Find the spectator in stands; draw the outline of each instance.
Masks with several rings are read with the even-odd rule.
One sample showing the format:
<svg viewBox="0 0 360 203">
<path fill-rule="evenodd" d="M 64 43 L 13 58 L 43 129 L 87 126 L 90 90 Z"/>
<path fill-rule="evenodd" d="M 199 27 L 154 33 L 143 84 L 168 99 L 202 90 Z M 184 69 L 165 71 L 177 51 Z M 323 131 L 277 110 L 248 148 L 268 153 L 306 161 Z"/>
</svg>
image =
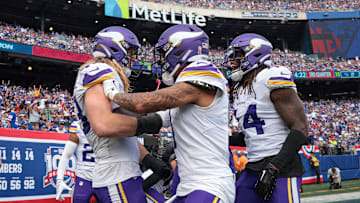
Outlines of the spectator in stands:
<svg viewBox="0 0 360 203">
<path fill-rule="evenodd" d="M 311 155 L 310 159 L 308 160 L 310 160 L 310 164 L 313 170 L 315 170 L 317 178 L 317 184 L 320 184 L 320 174 L 319 165 L 319 161 L 316 157 L 314 152 L 312 152 Z"/>
<path fill-rule="evenodd" d="M 65 123 L 66 122 L 62 121 L 59 123 L 59 127 L 58 127 L 54 130 L 59 133 L 68 133 L 67 129 L 65 127 Z"/>
<path fill-rule="evenodd" d="M 11 112 L 8 116 L 7 118 L 8 126 L 10 126 L 10 128 L 17 129 L 19 126 L 19 120 L 20 108 L 19 106 L 15 106 L 15 111 L 11 111 Z"/>
<path fill-rule="evenodd" d="M 238 152 L 238 150 L 234 149 L 233 151 L 232 149 L 232 154 L 234 161 L 234 163 L 236 171 L 237 177 L 239 173 L 240 175 L 240 162 L 239 157 L 240 159 Z"/>
<path fill-rule="evenodd" d="M 356 141 L 353 139 L 351 139 L 350 144 L 350 153 L 353 155 L 357 155 L 358 154 L 355 146 L 356 145 Z"/>
<path fill-rule="evenodd" d="M 34 122 L 30 128 L 29 126 L 29 130 L 40 131 L 40 129 L 39 122 L 35 122 L 35 124 Z"/>
<path fill-rule="evenodd" d="M 28 130 L 28 125 L 27 121 L 23 121 L 22 120 L 20 129 L 24 130 Z"/>
<path fill-rule="evenodd" d="M 29 115 L 29 121 L 31 127 L 34 123 L 38 123 L 40 119 L 39 109 L 38 108 L 39 103 L 36 99 L 32 104 L 29 105 L 27 111 Z"/>
<path fill-rule="evenodd" d="M 329 189 L 331 190 L 332 189 L 338 189 L 342 187 L 341 184 L 341 178 L 340 169 L 336 167 L 335 167 L 328 169 L 328 179 L 330 179 L 330 185 Z"/>
<path fill-rule="evenodd" d="M 47 121 L 51 121 L 51 115 L 55 113 L 54 112 L 53 108 L 49 105 L 49 101 L 45 101 L 45 106 L 41 111 L 42 114 L 43 112 Z"/>
<path fill-rule="evenodd" d="M 7 118 L 10 112 L 9 111 L 11 110 L 7 109 L 9 110 L 3 110 L 2 113 L 2 117 L 0 121 L 0 127 L 7 128 L 8 128 L 8 125 Z"/>
<path fill-rule="evenodd" d="M 240 170 L 239 168 L 240 173 L 244 170 L 248 161 L 247 156 L 246 158 L 245 153 L 244 151 L 240 151 L 239 155 L 240 154 L 239 160 L 240 168 Z"/>
</svg>

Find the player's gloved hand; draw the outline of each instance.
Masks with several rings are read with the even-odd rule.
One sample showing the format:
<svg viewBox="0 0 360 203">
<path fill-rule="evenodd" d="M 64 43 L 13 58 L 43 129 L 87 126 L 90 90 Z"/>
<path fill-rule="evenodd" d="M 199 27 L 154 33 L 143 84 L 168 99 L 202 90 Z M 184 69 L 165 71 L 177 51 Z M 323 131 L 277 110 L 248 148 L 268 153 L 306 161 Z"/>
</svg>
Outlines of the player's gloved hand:
<svg viewBox="0 0 360 203">
<path fill-rule="evenodd" d="M 114 96 L 118 93 L 120 93 L 119 87 L 119 83 L 113 78 L 109 78 L 111 79 L 104 80 L 102 83 L 105 95 L 111 100 L 113 100 Z"/>
<path fill-rule="evenodd" d="M 164 185 L 168 185 L 171 180 L 173 175 L 171 168 L 164 162 L 158 159 L 157 159 L 149 154 L 148 154 L 143 158 L 142 163 L 146 168 L 149 168 L 156 174 L 164 180 Z"/>
<path fill-rule="evenodd" d="M 56 200 L 64 201 L 62 200 L 64 200 L 64 196 L 63 198 L 62 195 L 63 190 L 69 190 L 70 193 L 72 190 L 72 188 L 71 188 L 67 185 L 66 184 L 63 180 L 59 179 L 58 179 L 56 183 L 57 183 L 56 186 Z"/>
<path fill-rule="evenodd" d="M 279 170 L 275 168 L 274 164 L 268 163 L 266 167 L 262 170 L 261 174 L 260 174 L 256 184 L 255 185 L 255 193 L 260 197 L 265 200 L 269 200 L 276 185 L 277 179 L 279 175 Z"/>
</svg>

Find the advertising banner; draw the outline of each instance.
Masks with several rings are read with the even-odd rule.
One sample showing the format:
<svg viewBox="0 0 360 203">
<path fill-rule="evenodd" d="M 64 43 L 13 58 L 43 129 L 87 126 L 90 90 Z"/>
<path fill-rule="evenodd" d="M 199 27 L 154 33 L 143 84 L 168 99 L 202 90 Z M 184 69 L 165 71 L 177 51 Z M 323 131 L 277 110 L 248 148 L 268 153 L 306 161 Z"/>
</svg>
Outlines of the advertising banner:
<svg viewBox="0 0 360 203">
<path fill-rule="evenodd" d="M 298 18 L 298 13 L 294 12 L 258 12 L 244 11 L 246 12 L 242 12 L 242 17 L 247 18 L 294 18 L 294 19 Z"/>
<path fill-rule="evenodd" d="M 360 41 L 360 20 L 329 20 L 327 21 L 314 21 L 309 23 L 310 27 L 310 31 L 313 50 L 313 53 L 319 54 L 325 57 L 331 57 L 335 58 L 339 56 L 346 58 L 355 58 L 356 56 L 360 56 L 360 51 L 359 47 Z"/>
<path fill-rule="evenodd" d="M 84 54 L 75 53 L 52 49 L 40 47 L 33 46 L 33 55 L 35 56 L 39 56 L 44 57 L 70 61 L 79 62 L 83 63 L 93 58 L 92 57 L 92 56 Z"/>
<path fill-rule="evenodd" d="M 65 134 L 44 132 L 8 129 L 0 128 L 0 154 L 2 161 L 2 165 L 0 169 L 0 202 L 55 202 L 57 169 L 64 147 L 65 143 L 68 139 L 69 134 Z M 69 166 L 66 171 L 64 180 L 68 185 L 73 186 L 75 182 L 75 174 L 76 160 L 73 156 L 69 162 Z M 65 192 L 66 202 L 70 202 L 70 195 Z"/>
<path fill-rule="evenodd" d="M 360 78 L 360 71 L 342 71 L 338 72 L 335 72 L 335 77 L 338 78 Z"/>
<path fill-rule="evenodd" d="M 7 41 L 0 40 L 0 50 L 3 51 L 19 53 L 32 55 L 30 54 L 32 54 L 32 46 L 28 45 L 27 45 L 16 43 L 11 42 Z"/>
<path fill-rule="evenodd" d="M 334 78 L 338 79 L 355 78 L 360 78 L 360 71 L 338 71 L 334 72 L 330 71 L 311 71 L 309 72 L 293 72 L 294 78 L 295 79 L 315 79 L 330 78 L 328 79 Z"/>
<path fill-rule="evenodd" d="M 311 79 L 314 78 L 334 78 L 334 72 L 326 71 L 312 71 L 310 72 L 306 72 L 307 74 L 307 78 Z"/>
</svg>

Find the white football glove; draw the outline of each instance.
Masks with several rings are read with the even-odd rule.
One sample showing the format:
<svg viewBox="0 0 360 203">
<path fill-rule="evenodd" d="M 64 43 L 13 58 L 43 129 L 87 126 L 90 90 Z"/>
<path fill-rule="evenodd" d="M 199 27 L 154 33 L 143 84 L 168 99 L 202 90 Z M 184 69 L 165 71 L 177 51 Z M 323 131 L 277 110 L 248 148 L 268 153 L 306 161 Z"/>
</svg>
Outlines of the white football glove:
<svg viewBox="0 0 360 203">
<path fill-rule="evenodd" d="M 120 93 L 119 88 L 119 84 L 116 80 L 112 79 L 106 79 L 108 80 L 104 80 L 102 83 L 105 95 L 111 100 L 113 100 L 114 96 L 118 93 Z"/>
<path fill-rule="evenodd" d="M 56 200 L 60 200 L 61 201 L 65 200 L 63 196 L 62 198 L 62 193 L 64 189 L 69 190 L 69 193 L 71 193 L 72 189 L 73 188 L 71 188 L 62 180 L 57 180 L 56 189 Z"/>
</svg>

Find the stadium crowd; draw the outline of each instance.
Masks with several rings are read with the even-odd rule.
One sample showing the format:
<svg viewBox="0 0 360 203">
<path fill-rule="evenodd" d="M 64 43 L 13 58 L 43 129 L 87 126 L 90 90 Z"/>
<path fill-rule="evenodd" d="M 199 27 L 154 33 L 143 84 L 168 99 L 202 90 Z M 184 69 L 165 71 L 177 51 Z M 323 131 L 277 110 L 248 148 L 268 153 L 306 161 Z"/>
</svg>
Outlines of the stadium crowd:
<svg viewBox="0 0 360 203">
<path fill-rule="evenodd" d="M 43 47 L 77 53 L 90 54 L 93 46 L 93 39 L 84 36 L 71 34 L 58 33 L 53 31 L 49 33 L 31 28 L 8 24 L 0 21 L 0 39 L 2 40 L 31 45 Z"/>
<path fill-rule="evenodd" d="M 275 49 L 273 53 L 273 61 L 276 65 L 280 65 L 285 66 L 291 69 L 291 71 L 360 71 L 360 60 L 348 59 L 339 58 L 335 59 L 331 58 L 319 58 L 315 55 L 307 55 L 302 53 L 296 52 L 292 52 L 288 50 L 282 51 L 279 49 Z"/>
<path fill-rule="evenodd" d="M 246 11 L 263 11 L 276 12 L 280 11 L 295 12 L 312 12 L 335 11 L 341 11 L 360 10 L 360 0 L 326 0 L 328 1 L 320 0 L 294 0 L 290 1 L 284 0 L 271 1 L 267 0 L 254 0 L 256 1 L 242 0 L 238 1 L 232 0 L 202 0 L 198 1 L 190 0 L 142 0 L 142 1 L 171 4 L 174 5 L 178 5 L 188 7 L 204 8 L 215 9 L 226 9 Z"/>
<path fill-rule="evenodd" d="M 76 36 L 71 34 L 69 35 L 62 33 L 61 34 L 56 32 L 46 33 L 31 28 L 27 28 L 16 25 L 12 25 L 4 23 L 0 23 L 0 39 L 8 41 L 44 47 L 66 51 L 86 54 L 90 54 L 93 46 L 93 39 L 80 35 Z M 360 60 L 351 59 L 351 60 L 327 58 L 319 58 L 315 55 L 307 55 L 302 53 L 285 50 L 275 49 L 273 56 L 273 60 L 276 65 L 281 65 L 286 66 L 292 70 L 290 71 L 360 71 Z M 223 63 L 224 49 L 220 47 L 210 49 L 210 57 L 213 63 L 222 69 L 226 69 Z M 149 62 L 153 61 L 153 55 L 154 53 L 152 45 L 145 41 L 137 58 L 141 61 Z"/>
<path fill-rule="evenodd" d="M 345 99 L 311 101 L 304 101 L 304 105 L 309 125 L 309 136 L 311 137 L 313 144 L 318 145 L 322 154 L 342 154 L 347 153 L 356 154 L 355 145 L 359 145 L 360 141 L 360 112 L 359 105 L 360 99 L 356 98 L 347 98 Z"/>
<path fill-rule="evenodd" d="M 9 80 L 6 84 L 3 80 L 0 89 L 0 127 L 5 128 L 54 132 L 68 133 L 68 130 L 71 123 L 76 118 L 73 107 L 73 102 L 71 94 L 66 90 L 61 90 L 60 85 L 58 85 L 52 89 L 46 88 L 42 88 L 41 85 L 26 88 L 10 84 Z"/>
</svg>

